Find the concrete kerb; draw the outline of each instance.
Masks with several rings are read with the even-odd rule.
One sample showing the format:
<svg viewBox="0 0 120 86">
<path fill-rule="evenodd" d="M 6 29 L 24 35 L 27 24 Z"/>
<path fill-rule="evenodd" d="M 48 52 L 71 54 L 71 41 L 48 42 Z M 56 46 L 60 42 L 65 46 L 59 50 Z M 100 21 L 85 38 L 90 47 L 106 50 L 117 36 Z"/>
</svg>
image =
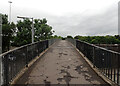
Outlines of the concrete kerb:
<svg viewBox="0 0 120 86">
<path fill-rule="evenodd" d="M 94 69 L 93 65 L 85 55 L 84 57 L 84 54 L 77 49 L 73 44 L 69 42 L 76 50 L 82 57 L 88 64 L 93 71 L 103 80 L 107 83 L 112 86 L 118 86 L 118 85 L 103 75 L 96 67 Z"/>
<path fill-rule="evenodd" d="M 46 50 L 39 54 L 39 56 L 35 57 L 28 65 L 28 67 L 24 67 L 17 75 L 13 80 L 14 81 L 10 82 L 10 86 L 14 86 L 19 79 L 23 76 L 25 72 L 27 72 L 30 67 L 38 60 L 41 58 L 39 57 L 42 57 L 49 49 L 50 48 L 57 42 L 54 43 L 46 49 Z"/>
</svg>

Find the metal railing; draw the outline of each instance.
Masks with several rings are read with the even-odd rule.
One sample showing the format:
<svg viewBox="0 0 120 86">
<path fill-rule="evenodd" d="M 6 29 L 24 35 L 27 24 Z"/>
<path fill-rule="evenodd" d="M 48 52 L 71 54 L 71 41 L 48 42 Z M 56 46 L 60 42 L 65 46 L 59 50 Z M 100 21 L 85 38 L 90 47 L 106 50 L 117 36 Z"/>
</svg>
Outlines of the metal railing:
<svg viewBox="0 0 120 86">
<path fill-rule="evenodd" d="M 98 46 L 92 45 L 94 44 L 89 44 L 89 43 L 78 40 L 72 39 L 67 41 L 70 41 L 71 43 L 75 43 L 74 41 L 76 41 L 76 47 L 79 51 L 80 51 L 93 63 L 93 67 L 95 67 L 99 69 L 101 73 L 114 82 L 118 85 L 120 85 L 120 53 L 109 50 L 106 49 Z"/>
<path fill-rule="evenodd" d="M 70 42 L 75 46 L 76 46 L 76 40 L 69 38 L 65 39 Z"/>
<path fill-rule="evenodd" d="M 2 58 L 1 67 L 1 73 L 0 75 L 1 79 L 0 77 L 1 83 L 1 85 L 9 85 L 10 82 L 13 81 L 13 80 L 21 70 L 22 69 L 25 67 L 28 67 L 28 63 L 33 60 L 36 56 L 40 56 L 38 55 L 42 52 L 56 41 L 58 40 L 56 39 L 51 39 L 49 40 L 48 40 L 37 42 L 23 46 L 20 47 L 13 50 L 7 52 L 1 55 L 0 56 L 1 60 Z"/>
</svg>

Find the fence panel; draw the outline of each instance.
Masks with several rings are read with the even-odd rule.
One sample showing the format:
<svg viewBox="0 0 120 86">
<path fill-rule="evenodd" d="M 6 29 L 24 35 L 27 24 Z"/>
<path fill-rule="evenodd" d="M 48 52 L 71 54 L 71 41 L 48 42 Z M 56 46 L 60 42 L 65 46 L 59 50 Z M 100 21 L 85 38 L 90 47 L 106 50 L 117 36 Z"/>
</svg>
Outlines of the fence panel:
<svg viewBox="0 0 120 86">
<path fill-rule="evenodd" d="M 55 42 L 58 40 L 50 39 L 52 40 L 48 40 L 37 42 L 23 46 L 13 50 L 7 52 L 1 55 L 0 56 L 2 61 L 1 64 L 2 64 L 1 69 L 1 74 L 2 72 L 1 76 L 4 77 L 0 79 L 0 81 L 2 81 L 4 82 L 0 85 L 9 85 L 9 83 L 13 81 L 13 80 L 21 70 L 22 68 L 27 67 L 28 67 L 28 63 L 33 60 L 36 56 L 39 56 L 39 54 Z M 49 42 L 49 41 L 51 41 L 50 45 Z"/>
<path fill-rule="evenodd" d="M 70 41 L 72 44 L 73 42 L 73 40 L 77 41 L 76 42 L 76 48 L 80 51 L 92 62 L 94 67 L 98 68 L 103 74 L 104 75 L 117 84 L 120 85 L 120 53 L 105 49 L 106 48 L 99 47 L 92 44 L 87 43 L 82 41 L 73 39 L 72 38 L 72 43 L 71 40 L 67 40 Z"/>
</svg>

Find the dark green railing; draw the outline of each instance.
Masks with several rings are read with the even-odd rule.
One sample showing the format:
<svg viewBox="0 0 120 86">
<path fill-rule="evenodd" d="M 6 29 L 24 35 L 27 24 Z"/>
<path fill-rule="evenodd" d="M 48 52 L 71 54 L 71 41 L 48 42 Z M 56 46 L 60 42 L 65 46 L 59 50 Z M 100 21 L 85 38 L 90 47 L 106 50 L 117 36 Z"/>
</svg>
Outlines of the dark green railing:
<svg viewBox="0 0 120 86">
<path fill-rule="evenodd" d="M 1 68 L 0 79 L 1 85 L 9 85 L 21 70 L 22 69 L 25 67 L 28 67 L 28 63 L 34 59 L 35 57 L 39 56 L 39 54 L 49 47 L 51 45 L 59 39 L 49 39 L 51 40 L 46 40 L 37 42 L 30 44 L 19 47 L 15 49 L 2 54 L 3 55 L 0 55 L 1 66 L 0 67 Z"/>
<path fill-rule="evenodd" d="M 67 39 L 68 41 L 75 45 L 77 49 L 81 52 L 90 60 L 93 65 L 93 67 L 95 67 L 99 69 L 103 75 L 104 75 L 112 81 L 118 85 L 120 85 L 120 53 L 109 50 L 106 49 L 98 46 L 92 45 L 94 44 L 89 44 L 89 43 L 78 40 L 72 39 Z"/>
</svg>

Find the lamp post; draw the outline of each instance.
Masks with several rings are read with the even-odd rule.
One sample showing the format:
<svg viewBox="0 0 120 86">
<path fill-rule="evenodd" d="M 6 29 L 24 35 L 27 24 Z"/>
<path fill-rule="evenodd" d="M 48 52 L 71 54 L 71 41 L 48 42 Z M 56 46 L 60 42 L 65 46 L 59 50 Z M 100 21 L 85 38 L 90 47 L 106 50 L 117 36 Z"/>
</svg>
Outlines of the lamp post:
<svg viewBox="0 0 120 86">
<path fill-rule="evenodd" d="M 34 22 L 33 24 L 34 20 L 34 19 L 29 17 L 25 17 L 17 16 L 17 18 L 28 19 L 32 19 L 32 31 L 31 29 L 32 33 L 32 43 L 34 43 Z"/>
<path fill-rule="evenodd" d="M 2 14 L 0 14 L 0 54 L 2 54 L 2 18 Z M 0 86 L 4 85 L 3 84 L 3 72 L 2 59 L 2 55 L 0 57 L 0 76 L 1 74 L 0 79 Z"/>
<path fill-rule="evenodd" d="M 10 3 L 9 15 L 9 21 L 11 24 L 11 5 L 12 1 L 8 1 L 9 5 Z"/>
</svg>

